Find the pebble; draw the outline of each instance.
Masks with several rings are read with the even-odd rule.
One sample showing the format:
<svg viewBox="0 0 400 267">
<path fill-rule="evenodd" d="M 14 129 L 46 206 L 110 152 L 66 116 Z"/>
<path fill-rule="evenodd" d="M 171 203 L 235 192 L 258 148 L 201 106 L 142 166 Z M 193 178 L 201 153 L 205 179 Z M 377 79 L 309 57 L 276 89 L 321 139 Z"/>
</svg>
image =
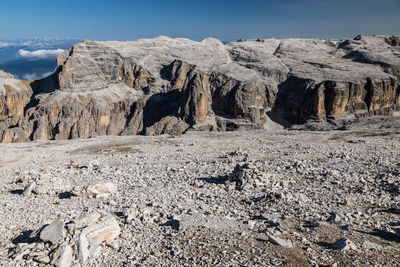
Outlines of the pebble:
<svg viewBox="0 0 400 267">
<path fill-rule="evenodd" d="M 27 186 L 23 192 L 24 197 L 25 196 L 27 196 L 31 195 L 33 189 L 35 188 L 36 184 L 37 183 L 33 182 L 31 183 Z"/>
</svg>

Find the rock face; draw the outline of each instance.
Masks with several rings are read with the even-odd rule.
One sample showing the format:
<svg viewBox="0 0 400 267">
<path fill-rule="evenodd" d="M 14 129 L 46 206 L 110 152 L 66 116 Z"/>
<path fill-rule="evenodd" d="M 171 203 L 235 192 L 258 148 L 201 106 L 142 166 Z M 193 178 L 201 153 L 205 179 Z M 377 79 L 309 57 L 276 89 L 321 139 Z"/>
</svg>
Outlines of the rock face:
<svg viewBox="0 0 400 267">
<path fill-rule="evenodd" d="M 5 73 L 0 72 L 0 141 L 5 142 L 15 142 L 37 140 L 84 138 L 96 135 L 133 135 L 137 134 L 156 135 L 165 133 L 180 134 L 189 129 L 213 131 L 218 130 L 233 130 L 241 128 L 271 128 L 271 119 L 283 125 L 303 123 L 310 120 L 326 120 L 347 117 L 381 115 L 391 115 L 400 110 L 400 55 L 399 36 L 358 36 L 353 40 L 347 40 L 338 44 L 320 40 L 302 39 L 271 39 L 223 44 L 215 39 L 206 39 L 201 42 L 163 37 L 126 42 L 103 42 L 85 41 L 75 45 L 57 58 L 58 67 L 55 73 L 44 79 L 32 82 L 20 81 Z"/>
<path fill-rule="evenodd" d="M 21 119 L 25 116 L 25 109 L 29 104 L 32 94 L 32 90 L 28 82 L 16 80 L 13 76 L 0 70 L 0 137 L 3 142 L 15 142 L 27 140 L 26 132 L 31 130 L 26 128 L 28 125 L 19 124 Z"/>
</svg>

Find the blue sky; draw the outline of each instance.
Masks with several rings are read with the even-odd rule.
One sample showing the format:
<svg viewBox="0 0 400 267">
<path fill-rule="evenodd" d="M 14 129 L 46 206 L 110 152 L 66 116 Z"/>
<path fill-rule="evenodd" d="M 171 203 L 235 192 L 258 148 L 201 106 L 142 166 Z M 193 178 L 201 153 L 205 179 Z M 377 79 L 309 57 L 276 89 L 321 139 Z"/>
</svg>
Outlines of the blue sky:
<svg viewBox="0 0 400 267">
<path fill-rule="evenodd" d="M 400 0 L 258 0 L 166 0 L 162 1 L 150 0 L 67 0 L 0 0 L 0 39 L 33 38 L 70 38 L 104 40 L 130 40 L 165 35 L 173 37 L 183 37 L 199 40 L 208 37 L 214 37 L 228 41 L 240 38 L 274 37 L 278 38 L 291 37 L 341 38 L 352 37 L 358 34 L 400 34 Z"/>
</svg>

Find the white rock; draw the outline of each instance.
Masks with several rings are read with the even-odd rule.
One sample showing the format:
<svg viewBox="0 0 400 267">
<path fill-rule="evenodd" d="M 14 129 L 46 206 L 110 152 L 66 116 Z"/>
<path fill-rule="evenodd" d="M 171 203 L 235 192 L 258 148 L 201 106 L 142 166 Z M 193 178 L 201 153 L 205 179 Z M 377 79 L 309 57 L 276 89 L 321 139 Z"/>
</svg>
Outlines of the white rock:
<svg viewBox="0 0 400 267">
<path fill-rule="evenodd" d="M 73 250 L 72 250 L 71 246 L 67 245 L 65 245 L 61 247 L 61 253 L 56 263 L 55 264 L 56 267 L 70 267 L 72 263 Z"/>
<path fill-rule="evenodd" d="M 87 214 L 75 219 L 73 219 L 73 225 L 72 223 L 69 227 L 72 229 L 81 229 L 89 225 L 91 225 L 95 223 L 99 220 L 101 216 L 100 214 L 96 212 L 92 212 L 92 213 Z"/>
<path fill-rule="evenodd" d="M 84 262 L 88 259 L 89 255 L 89 251 L 88 248 L 89 244 L 85 234 L 81 233 L 78 238 L 77 242 L 78 248 L 78 260 L 83 263 Z"/>
<path fill-rule="evenodd" d="M 25 196 L 27 196 L 31 195 L 32 191 L 36 185 L 36 184 L 37 183 L 33 182 L 31 183 L 27 186 L 23 192 L 24 197 Z"/>
<path fill-rule="evenodd" d="M 363 245 L 361 246 L 365 249 L 372 250 L 381 250 L 382 248 L 382 246 L 378 244 L 368 241 L 364 241 Z"/>
<path fill-rule="evenodd" d="M 87 186 L 84 188 L 74 188 L 72 192 L 73 194 L 78 196 L 87 195 L 94 195 L 97 197 L 107 197 L 117 192 L 117 188 L 113 183 L 109 182 L 105 182 L 103 183 L 99 183 L 92 185 Z"/>
<path fill-rule="evenodd" d="M 292 241 L 288 239 L 284 239 L 273 235 L 269 235 L 268 237 L 270 242 L 281 246 L 287 248 L 293 248 L 293 246 Z"/>
<path fill-rule="evenodd" d="M 96 194 L 94 195 L 101 194 L 114 194 L 117 190 L 117 188 L 113 183 L 109 182 L 104 182 L 106 183 L 101 183 L 93 185 L 94 186 L 89 186 L 86 190 L 88 194 Z"/>
<path fill-rule="evenodd" d="M 121 231 L 118 223 L 116 219 L 110 215 L 109 215 L 100 222 L 97 223 L 93 225 L 91 225 L 84 229 L 82 232 L 86 237 L 88 241 L 91 246 L 95 246 L 100 244 L 104 242 L 109 242 L 113 240 L 118 236 L 120 235 Z"/>
</svg>

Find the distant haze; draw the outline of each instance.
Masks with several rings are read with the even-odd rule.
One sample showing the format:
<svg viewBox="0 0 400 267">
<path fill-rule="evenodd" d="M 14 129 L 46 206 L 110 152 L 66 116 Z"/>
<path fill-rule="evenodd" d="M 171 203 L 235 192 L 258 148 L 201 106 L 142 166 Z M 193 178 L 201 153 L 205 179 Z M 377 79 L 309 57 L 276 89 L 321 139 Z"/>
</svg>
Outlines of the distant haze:
<svg viewBox="0 0 400 267">
<path fill-rule="evenodd" d="M 116 0 L 55 1 L 45 0 L 40 1 L 24 0 L 15 1 L 7 0 L 0 0 L 0 9 L 3 13 L 0 17 L 0 36 L 4 39 L 8 39 L 38 37 L 92 39 L 101 40 L 129 40 L 166 35 L 172 37 L 184 37 L 196 40 L 200 40 L 207 37 L 215 37 L 225 41 L 262 37 L 278 37 L 349 38 L 359 34 L 400 34 L 400 0 L 394 0 L 278 0 L 200 0 L 196 1 L 180 0 L 160 1 Z M 5 44 L 0 42 L 0 47 Z"/>
<path fill-rule="evenodd" d="M 12 40 L 0 42 L 0 69 L 12 74 L 17 78 L 27 80 L 33 80 L 45 77 L 53 73 L 56 68 L 56 57 L 65 50 L 70 48 L 75 43 L 79 42 L 79 40 L 67 40 L 45 39 L 39 39 Z"/>
</svg>

